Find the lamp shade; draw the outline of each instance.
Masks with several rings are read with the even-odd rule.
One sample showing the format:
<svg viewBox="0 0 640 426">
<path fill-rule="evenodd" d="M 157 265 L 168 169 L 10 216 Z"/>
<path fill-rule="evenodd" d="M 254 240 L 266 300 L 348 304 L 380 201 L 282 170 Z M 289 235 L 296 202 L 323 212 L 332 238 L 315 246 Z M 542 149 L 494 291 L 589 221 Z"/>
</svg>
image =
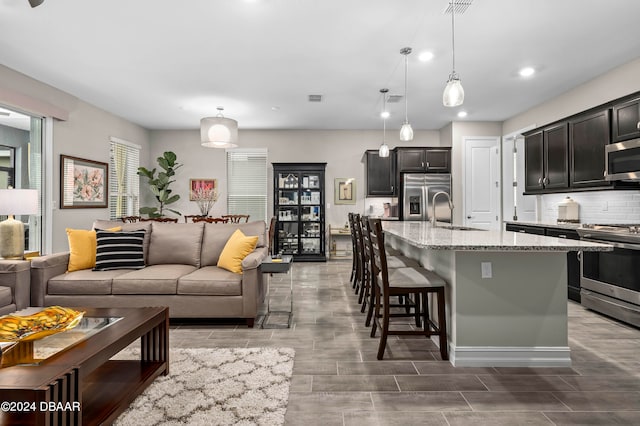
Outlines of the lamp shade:
<svg viewBox="0 0 640 426">
<path fill-rule="evenodd" d="M 443 102 L 444 106 L 449 107 L 453 107 L 458 106 L 463 104 L 464 100 L 464 90 L 460 81 L 457 75 L 452 75 L 448 81 L 443 94 Z"/>
<path fill-rule="evenodd" d="M 34 189 L 0 189 L 0 215 L 29 215 L 38 213 L 38 191 Z"/>
<path fill-rule="evenodd" d="M 202 146 L 214 148 L 232 148 L 237 147 L 238 133 L 238 124 L 236 120 L 219 116 L 220 117 L 208 117 L 202 118 L 200 122 L 201 136 L 201 142 Z"/>
</svg>

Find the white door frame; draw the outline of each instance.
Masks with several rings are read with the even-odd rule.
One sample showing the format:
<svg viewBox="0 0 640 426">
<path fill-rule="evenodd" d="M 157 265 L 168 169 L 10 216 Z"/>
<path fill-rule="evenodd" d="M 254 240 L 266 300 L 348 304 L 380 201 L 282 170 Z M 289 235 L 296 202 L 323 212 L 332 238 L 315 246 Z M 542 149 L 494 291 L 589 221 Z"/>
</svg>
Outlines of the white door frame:
<svg viewBox="0 0 640 426">
<path fill-rule="evenodd" d="M 508 182 L 507 187 L 503 187 L 501 192 L 502 204 L 501 212 L 502 214 L 505 207 L 505 191 L 512 191 L 512 184 L 510 179 L 506 177 L 511 177 L 512 173 L 507 171 L 504 167 L 505 162 L 503 156 L 508 154 L 504 151 L 502 158 L 503 158 L 502 165 L 502 182 Z M 509 141 L 521 137 L 523 133 L 536 128 L 536 124 L 532 124 L 525 127 L 505 135 L 502 138 L 502 146 L 505 150 L 505 144 Z M 535 196 L 536 198 L 535 214 L 536 220 L 540 217 L 540 207 L 539 196 Z M 512 214 L 504 215 L 506 221 L 512 220 Z M 518 179 L 514 175 L 513 180 Z M 523 151 L 521 155 L 525 155 Z M 512 151 L 513 147 L 511 147 L 511 153 Z"/>
<path fill-rule="evenodd" d="M 467 189 L 465 184 L 467 171 L 470 164 L 470 160 L 464 153 L 466 153 L 466 145 L 468 140 L 480 140 L 495 141 L 495 145 L 498 152 L 498 169 L 497 177 L 498 181 L 499 195 L 496 199 L 497 204 L 496 209 L 498 216 L 497 224 L 501 224 L 502 220 L 502 149 L 500 136 L 465 136 L 463 139 L 463 143 L 464 166 L 462 169 L 462 179 L 464 192 L 462 198 L 462 214 L 463 224 L 467 225 L 468 220 L 466 197 L 467 199 L 466 193 Z"/>
</svg>

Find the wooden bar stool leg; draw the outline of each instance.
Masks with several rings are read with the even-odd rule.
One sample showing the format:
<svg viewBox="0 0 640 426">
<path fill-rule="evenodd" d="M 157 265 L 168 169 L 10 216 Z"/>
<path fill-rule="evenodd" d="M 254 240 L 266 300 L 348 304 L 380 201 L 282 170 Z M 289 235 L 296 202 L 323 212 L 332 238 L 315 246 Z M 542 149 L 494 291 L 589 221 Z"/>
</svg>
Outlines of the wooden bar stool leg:
<svg viewBox="0 0 640 426">
<path fill-rule="evenodd" d="M 385 303 L 383 308 L 384 310 L 382 326 L 381 335 L 377 356 L 378 361 L 383 359 L 383 358 L 386 347 L 388 332 L 389 334 L 390 309 L 389 303 Z M 385 302 L 388 302 L 389 297 L 385 297 Z"/>
<path fill-rule="evenodd" d="M 444 288 L 440 288 L 437 290 L 438 310 L 438 323 L 439 335 L 440 351 L 442 360 L 448 360 L 449 358 L 448 354 L 447 331 L 446 323 L 445 302 L 445 292 Z"/>
<path fill-rule="evenodd" d="M 372 327 L 370 337 L 375 337 L 376 332 L 377 328 L 377 318 L 380 318 L 380 302 L 381 298 L 379 286 L 378 288 L 377 283 L 374 288 L 375 292 L 375 308 L 372 316 L 375 315 L 375 318 L 368 318 L 368 321 L 369 320 L 373 319 L 372 323 Z M 371 286 L 374 286 L 373 282 Z"/>
</svg>

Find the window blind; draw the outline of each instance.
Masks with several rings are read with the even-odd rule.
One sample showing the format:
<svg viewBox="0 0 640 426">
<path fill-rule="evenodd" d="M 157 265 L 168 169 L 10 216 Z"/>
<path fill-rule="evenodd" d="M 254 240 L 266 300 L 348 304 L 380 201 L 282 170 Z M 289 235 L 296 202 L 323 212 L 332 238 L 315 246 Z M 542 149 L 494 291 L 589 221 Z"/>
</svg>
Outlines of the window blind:
<svg viewBox="0 0 640 426">
<path fill-rule="evenodd" d="M 139 214 L 139 177 L 137 173 L 140 161 L 140 147 L 127 141 L 111 137 L 110 142 L 109 192 L 109 207 L 111 220 L 118 219 L 124 216 L 133 216 Z"/>
<path fill-rule="evenodd" d="M 234 149 L 227 151 L 227 206 L 228 214 L 250 214 L 250 221 L 261 220 L 266 220 L 267 216 L 267 149 Z"/>
</svg>

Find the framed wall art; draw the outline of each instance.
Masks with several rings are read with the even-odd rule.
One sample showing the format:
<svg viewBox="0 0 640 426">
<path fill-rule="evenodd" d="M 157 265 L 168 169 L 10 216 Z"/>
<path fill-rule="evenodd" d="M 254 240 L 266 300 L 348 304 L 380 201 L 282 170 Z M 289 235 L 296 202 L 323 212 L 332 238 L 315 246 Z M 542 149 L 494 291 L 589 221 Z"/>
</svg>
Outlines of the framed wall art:
<svg viewBox="0 0 640 426">
<path fill-rule="evenodd" d="M 334 204 L 356 204 L 356 183 L 355 178 L 335 178 L 335 189 Z"/>
<path fill-rule="evenodd" d="M 201 179 L 190 179 L 190 184 L 189 197 L 190 201 L 196 201 L 200 200 L 204 197 L 212 197 L 214 193 L 217 195 L 217 179 L 203 178 Z"/>
<path fill-rule="evenodd" d="M 64 155 L 60 155 L 60 208 L 106 208 L 108 205 L 107 195 L 108 187 L 108 164 L 100 162 Z"/>
</svg>

